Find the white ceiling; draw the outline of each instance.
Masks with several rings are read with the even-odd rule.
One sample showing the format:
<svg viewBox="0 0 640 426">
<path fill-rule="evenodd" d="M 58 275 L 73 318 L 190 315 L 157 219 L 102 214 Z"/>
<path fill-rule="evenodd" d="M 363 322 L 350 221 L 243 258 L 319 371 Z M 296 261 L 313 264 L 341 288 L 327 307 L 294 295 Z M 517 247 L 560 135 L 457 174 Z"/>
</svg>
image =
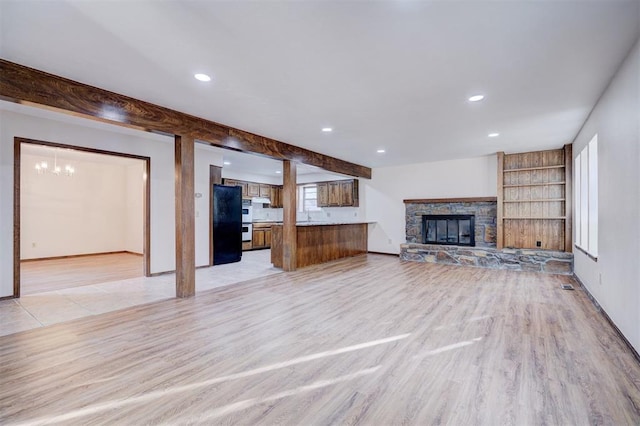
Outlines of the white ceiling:
<svg viewBox="0 0 640 426">
<path fill-rule="evenodd" d="M 571 142 L 605 87 L 640 34 L 640 2 L 616 0 L 574 1 L 270 1 L 44 1 L 0 0 L 0 54 L 2 58 L 371 167 L 485 155 L 501 150 L 512 152 L 552 148 Z M 197 71 L 213 75 L 212 83 L 200 83 L 192 77 Z M 465 100 L 476 92 L 486 94 L 486 100 L 473 105 Z M 324 134 L 320 128 L 332 126 L 335 132 Z M 488 132 L 501 132 L 498 138 L 487 138 Z M 386 154 L 376 154 L 377 148 L 386 148 Z"/>
</svg>

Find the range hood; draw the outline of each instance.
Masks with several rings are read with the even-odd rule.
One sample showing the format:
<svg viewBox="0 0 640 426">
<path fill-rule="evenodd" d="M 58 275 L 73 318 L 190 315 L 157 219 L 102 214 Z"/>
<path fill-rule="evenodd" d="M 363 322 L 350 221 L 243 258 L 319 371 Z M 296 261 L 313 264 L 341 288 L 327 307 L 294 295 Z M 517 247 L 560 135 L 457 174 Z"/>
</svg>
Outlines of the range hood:
<svg viewBox="0 0 640 426">
<path fill-rule="evenodd" d="M 251 198 L 252 203 L 270 204 L 270 199 L 262 197 L 255 197 Z"/>
</svg>

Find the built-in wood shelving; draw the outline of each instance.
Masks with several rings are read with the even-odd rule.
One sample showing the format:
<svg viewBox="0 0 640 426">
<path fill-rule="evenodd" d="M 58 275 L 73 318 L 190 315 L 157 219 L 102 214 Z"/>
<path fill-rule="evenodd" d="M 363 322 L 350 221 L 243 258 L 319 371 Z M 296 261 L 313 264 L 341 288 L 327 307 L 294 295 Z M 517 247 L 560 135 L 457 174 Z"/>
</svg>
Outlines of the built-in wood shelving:
<svg viewBox="0 0 640 426">
<path fill-rule="evenodd" d="M 556 199 L 540 199 L 520 200 L 506 200 L 502 202 L 504 203 L 513 203 L 532 202 L 548 202 L 565 201 L 565 198 L 558 198 Z"/>
<path fill-rule="evenodd" d="M 571 211 L 571 171 L 572 164 L 571 145 L 567 145 L 562 149 L 512 154 L 498 153 L 498 206 L 497 248 L 507 247 L 571 251 L 571 221 L 569 215 Z"/>
<path fill-rule="evenodd" d="M 513 184 L 503 185 L 504 188 L 515 188 L 520 187 L 539 186 L 560 185 L 564 185 L 567 183 L 564 181 L 561 181 L 557 182 L 547 182 L 533 183 L 517 184 Z"/>
<path fill-rule="evenodd" d="M 536 170 L 544 170 L 560 168 L 564 168 L 565 166 L 564 164 L 562 165 L 543 166 L 537 167 L 522 168 L 512 169 L 507 169 L 503 170 L 504 173 L 511 172 L 531 171 Z"/>
<path fill-rule="evenodd" d="M 525 217 L 503 217 L 503 219 L 508 220 L 539 220 L 543 219 L 554 220 L 562 220 L 566 219 L 566 216 L 559 216 L 555 217 L 547 216 L 527 216 Z"/>
</svg>

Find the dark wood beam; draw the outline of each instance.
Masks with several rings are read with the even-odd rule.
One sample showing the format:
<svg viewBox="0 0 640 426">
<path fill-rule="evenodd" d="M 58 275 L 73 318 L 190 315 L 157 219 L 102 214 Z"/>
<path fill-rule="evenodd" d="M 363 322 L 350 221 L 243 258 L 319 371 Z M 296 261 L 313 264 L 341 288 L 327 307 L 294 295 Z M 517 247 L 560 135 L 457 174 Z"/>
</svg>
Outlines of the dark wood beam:
<svg viewBox="0 0 640 426">
<path fill-rule="evenodd" d="M 11 101 L 55 109 L 64 112 L 124 126 L 170 134 L 186 136 L 203 141 L 215 146 L 261 155 L 280 160 L 290 160 L 319 167 L 329 171 L 357 177 L 371 178 L 371 169 L 366 167 L 328 156 L 275 140 L 146 102 L 47 73 L 0 59 L 0 98 Z"/>
<path fill-rule="evenodd" d="M 194 189 L 194 147 L 195 143 L 194 138 L 175 136 L 175 217 L 176 239 L 176 297 L 190 297 L 195 295 L 195 212 Z"/>
<path fill-rule="evenodd" d="M 282 263 L 282 267 L 284 271 L 295 271 L 297 267 L 296 263 L 297 249 L 297 241 L 296 218 L 297 209 L 296 202 L 297 189 L 296 180 L 296 163 L 289 161 L 283 161 L 283 217 L 282 250 L 283 256 Z"/>
</svg>

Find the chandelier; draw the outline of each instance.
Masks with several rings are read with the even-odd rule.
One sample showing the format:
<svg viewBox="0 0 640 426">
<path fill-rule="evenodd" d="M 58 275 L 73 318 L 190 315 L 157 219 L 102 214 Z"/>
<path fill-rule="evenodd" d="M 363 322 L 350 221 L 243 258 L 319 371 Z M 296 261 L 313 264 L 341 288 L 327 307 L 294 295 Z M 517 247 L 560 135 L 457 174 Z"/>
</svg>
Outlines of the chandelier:
<svg viewBox="0 0 640 426">
<path fill-rule="evenodd" d="M 35 169 L 38 174 L 45 174 L 49 172 L 49 166 L 48 161 L 44 160 L 39 162 L 35 164 Z M 57 163 L 57 153 L 58 152 L 54 151 L 54 164 L 51 173 L 55 175 L 59 175 L 63 174 L 63 170 Z M 64 175 L 69 177 L 73 176 L 75 172 L 75 168 L 70 164 L 66 164 L 64 168 Z"/>
</svg>

